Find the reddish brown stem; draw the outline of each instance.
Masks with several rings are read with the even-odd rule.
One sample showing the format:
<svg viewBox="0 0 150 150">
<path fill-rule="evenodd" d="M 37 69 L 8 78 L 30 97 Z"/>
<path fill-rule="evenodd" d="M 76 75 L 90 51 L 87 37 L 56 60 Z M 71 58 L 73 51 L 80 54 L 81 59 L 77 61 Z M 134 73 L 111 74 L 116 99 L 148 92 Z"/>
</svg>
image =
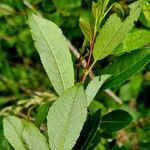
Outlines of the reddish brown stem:
<svg viewBox="0 0 150 150">
<path fill-rule="evenodd" d="M 89 55 L 85 69 L 88 70 L 90 66 L 92 56 L 94 47 L 94 45 L 96 34 L 94 34 L 92 40 L 90 42 L 90 51 Z M 85 81 L 87 76 L 86 72 L 85 71 L 82 77 L 82 82 L 84 82 Z"/>
</svg>

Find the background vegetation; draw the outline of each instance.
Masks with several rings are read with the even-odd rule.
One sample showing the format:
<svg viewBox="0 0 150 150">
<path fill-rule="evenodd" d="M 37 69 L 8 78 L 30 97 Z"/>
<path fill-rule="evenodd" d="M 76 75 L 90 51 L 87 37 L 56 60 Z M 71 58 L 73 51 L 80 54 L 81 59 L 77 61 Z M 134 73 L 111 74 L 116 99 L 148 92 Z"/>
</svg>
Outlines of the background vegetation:
<svg viewBox="0 0 150 150">
<path fill-rule="evenodd" d="M 28 20 L 28 14 L 31 12 L 38 14 L 56 23 L 62 30 L 64 34 L 73 44 L 78 50 L 81 50 L 84 37 L 79 26 L 79 18 L 84 15 L 88 14 L 91 10 L 92 0 L 68 0 L 64 1 L 56 0 L 1 0 L 0 3 L 0 149 L 10 149 L 10 146 L 3 135 L 2 118 L 8 114 L 14 114 L 29 120 L 34 120 L 37 111 L 44 102 L 53 101 L 57 95 L 54 91 L 40 61 L 39 56 L 34 46 L 29 29 Z M 115 102 L 103 92 L 98 93 L 89 110 L 94 112 L 101 107 L 102 111 L 102 115 L 109 111 L 118 108 L 128 111 L 133 116 L 133 122 L 126 128 L 115 133 L 110 134 L 105 132 L 101 141 L 97 146 L 97 150 L 114 149 L 133 149 L 148 150 L 150 146 L 150 101 L 149 103 L 150 95 L 150 64 L 146 64 L 148 65 L 138 73 L 131 77 L 128 81 L 113 89 L 114 92 L 123 100 L 123 104 L 120 105 Z M 150 5 L 148 1 L 146 6 L 145 5 L 138 21 L 136 24 L 136 29 L 143 29 L 148 32 L 150 32 Z M 123 17 L 127 16 L 129 12 L 127 5 L 135 0 L 113 0 L 109 3 L 118 2 L 123 8 L 124 12 L 124 16 L 121 13 L 120 8 L 114 7 L 109 13 L 106 18 L 112 13 L 117 11 L 119 15 Z M 98 63 L 94 70 L 97 73 L 102 68 L 106 66 L 115 56 L 111 56 Z M 148 33 L 145 39 L 150 39 L 150 34 Z M 73 56 L 74 64 L 78 64 L 76 60 Z M 150 40 L 145 44 L 149 45 Z"/>
</svg>

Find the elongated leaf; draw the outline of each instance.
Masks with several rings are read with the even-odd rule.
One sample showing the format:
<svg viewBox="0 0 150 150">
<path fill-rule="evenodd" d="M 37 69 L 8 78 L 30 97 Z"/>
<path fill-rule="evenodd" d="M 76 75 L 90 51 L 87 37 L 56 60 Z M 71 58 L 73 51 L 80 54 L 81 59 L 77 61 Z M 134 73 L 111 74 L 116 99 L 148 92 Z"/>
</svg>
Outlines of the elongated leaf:
<svg viewBox="0 0 150 150">
<path fill-rule="evenodd" d="M 4 134 L 6 138 L 14 148 L 16 150 L 26 150 L 26 148 L 23 142 L 22 135 L 23 129 L 23 125 L 21 120 L 16 117 L 13 116 L 9 116 L 3 119 L 4 133 Z"/>
<path fill-rule="evenodd" d="M 100 125 L 101 117 L 101 111 L 100 109 L 98 110 L 91 116 L 86 120 L 88 121 L 86 121 L 81 133 L 76 145 L 75 144 L 75 148 L 73 149 L 78 150 L 86 150 L 90 147 L 92 146 L 92 141 L 96 135 L 97 132 Z"/>
<path fill-rule="evenodd" d="M 143 6 L 143 9 L 139 19 L 140 19 L 141 23 L 147 27 L 150 28 L 150 2 L 146 1 L 145 2 Z"/>
<path fill-rule="evenodd" d="M 104 89 L 113 87 L 117 86 L 128 79 L 130 77 L 134 74 L 141 70 L 150 60 L 150 48 L 144 48 L 146 49 L 137 50 L 131 53 L 127 54 L 125 54 L 117 58 L 112 64 L 108 65 L 108 67 L 102 71 L 102 74 L 110 74 L 114 75 L 113 77 L 106 81 L 102 87 Z"/>
<path fill-rule="evenodd" d="M 41 124 L 44 120 L 45 119 L 48 112 L 49 108 L 52 103 L 53 102 L 49 102 L 45 103 L 41 106 L 40 107 L 38 110 L 37 115 L 36 113 L 35 124 L 37 127 L 40 127 Z"/>
<path fill-rule="evenodd" d="M 31 15 L 29 18 L 29 24 L 31 28 L 32 36 L 35 42 L 35 45 L 39 53 L 44 67 L 47 73 L 49 78 L 58 94 L 69 88 L 74 85 L 74 75 L 73 66 L 70 53 L 67 44 L 63 35 L 62 34 L 61 30 L 53 23 L 52 22 L 42 18 L 35 15 Z"/>
<path fill-rule="evenodd" d="M 92 13 L 95 19 L 97 16 L 97 3 L 93 1 L 92 4 Z"/>
<path fill-rule="evenodd" d="M 83 87 L 83 86 L 79 84 L 75 86 L 74 86 L 63 93 L 50 108 L 48 114 L 47 118 L 48 122 L 48 133 L 50 146 L 51 150 L 68 150 L 72 149 L 72 148 L 76 142 L 76 141 L 80 134 L 80 132 L 85 121 L 86 120 L 87 110 L 86 96 L 84 92 Z"/>
<path fill-rule="evenodd" d="M 127 112 L 123 110 L 115 110 L 113 111 L 109 113 L 108 113 L 102 117 L 101 123 L 100 127 L 108 131 L 109 132 L 114 132 L 119 130 L 127 126 L 132 120 L 132 116 Z"/>
<path fill-rule="evenodd" d="M 137 21 L 138 18 L 140 14 L 142 8 L 142 4 L 143 0 L 140 0 L 130 5 L 130 14 L 126 19 L 124 22 L 121 22 L 120 18 L 115 14 L 111 16 L 110 17 L 107 21 L 106 23 L 101 30 L 96 40 L 94 47 L 93 55 L 94 55 L 95 62 L 98 60 L 102 59 L 112 53 L 112 52 L 122 41 L 132 29 L 134 25 L 134 22 Z"/>
<path fill-rule="evenodd" d="M 21 122 L 23 122 L 24 128 L 22 133 L 22 137 L 25 144 L 27 148 L 27 149 L 32 150 L 49 150 L 49 148 L 46 138 L 45 139 L 44 135 L 42 135 L 38 129 L 39 128 L 36 128 L 33 124 L 28 122 L 24 120 Z"/>
<path fill-rule="evenodd" d="M 12 150 L 13 149 L 6 138 L 5 138 L 4 134 L 3 121 L 3 117 L 0 117 L 0 150 Z"/>
<path fill-rule="evenodd" d="M 110 76 L 111 75 L 102 75 L 101 77 L 99 76 L 93 78 L 88 85 L 85 91 L 87 99 L 87 106 L 89 106 L 89 105 L 96 95 L 100 88 L 103 84 Z"/>
<path fill-rule="evenodd" d="M 75 0 L 67 0 L 63 1 L 57 0 L 52 0 L 56 7 L 60 9 L 64 9 L 62 10 L 67 9 L 71 9 L 79 7 L 81 5 L 81 1 L 79 0 L 73 1 Z"/>
<path fill-rule="evenodd" d="M 141 29 L 137 29 L 135 30 L 127 35 L 127 36 L 119 46 L 118 46 L 113 53 L 114 54 L 119 54 L 125 52 L 130 52 L 137 49 L 150 43 L 150 32 L 149 30 Z"/>
<path fill-rule="evenodd" d="M 113 4 L 114 8 L 115 8 L 119 10 L 121 10 L 119 11 L 123 14 L 121 15 L 124 15 L 124 11 L 122 5 L 120 5 L 120 4 L 116 2 Z"/>
<path fill-rule="evenodd" d="M 86 17 L 88 16 L 82 16 L 81 18 L 80 16 L 79 23 L 80 29 L 81 29 L 85 37 L 88 41 L 90 41 L 92 32 L 91 29 L 90 22 L 88 18 Z"/>
</svg>

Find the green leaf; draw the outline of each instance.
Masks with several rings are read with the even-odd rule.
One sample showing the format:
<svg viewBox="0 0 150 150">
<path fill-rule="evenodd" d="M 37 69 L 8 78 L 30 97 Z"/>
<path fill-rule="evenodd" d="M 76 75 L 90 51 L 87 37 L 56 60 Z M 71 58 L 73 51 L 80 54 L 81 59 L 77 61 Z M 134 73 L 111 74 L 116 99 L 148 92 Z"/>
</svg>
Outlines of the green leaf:
<svg viewBox="0 0 150 150">
<path fill-rule="evenodd" d="M 102 59 L 112 53 L 112 52 L 122 41 L 132 29 L 134 25 L 134 22 L 137 21 L 138 18 L 140 14 L 142 8 L 142 4 L 143 0 L 140 0 L 130 5 L 130 14 L 123 23 L 120 19 L 116 14 L 114 14 L 108 19 L 106 23 L 100 31 L 100 32 L 96 40 L 94 47 L 93 55 L 94 55 L 95 62 L 98 60 Z"/>
<path fill-rule="evenodd" d="M 24 128 L 21 120 L 16 117 L 12 116 L 9 116 L 3 119 L 4 133 L 4 134 L 6 138 L 9 142 L 14 148 L 16 150 L 26 150 L 26 148 L 23 141 L 22 136 L 23 128 Z"/>
<path fill-rule="evenodd" d="M 32 150 L 49 150 L 49 148 L 46 138 L 45 139 L 44 135 L 42 135 L 38 129 L 39 128 L 36 128 L 33 124 L 28 122 L 24 120 L 21 122 L 23 122 L 24 128 L 22 133 L 22 137 L 27 148 L 27 149 Z"/>
<path fill-rule="evenodd" d="M 117 9 L 119 9 L 122 14 L 123 16 L 124 14 L 124 12 L 123 7 L 118 3 L 116 2 L 112 5 Z"/>
<path fill-rule="evenodd" d="M 110 88 L 120 85 L 121 83 L 125 81 L 130 77 L 141 70 L 150 60 L 150 48 L 142 48 L 144 49 L 133 51 L 135 52 L 125 54 L 119 57 L 111 64 L 106 67 L 107 68 L 102 71 L 102 74 L 109 74 L 114 75 L 110 79 L 106 81 L 102 87 L 103 89 Z"/>
<path fill-rule="evenodd" d="M 127 36 L 119 46 L 114 50 L 113 54 L 120 54 L 124 52 L 129 52 L 135 50 L 144 46 L 148 44 L 149 44 L 150 40 L 150 32 L 149 30 L 141 29 L 137 29 L 135 30 L 127 35 Z"/>
<path fill-rule="evenodd" d="M 81 4 L 81 0 L 75 0 L 77 1 L 71 0 L 67 0 L 63 1 L 57 0 L 53 0 L 53 2 L 57 8 L 62 9 L 71 9 L 79 7 Z"/>
<path fill-rule="evenodd" d="M 141 74 L 137 74 L 133 76 L 128 83 L 120 87 L 119 96 L 122 100 L 127 101 L 129 101 L 132 100 L 135 96 L 136 98 L 141 90 L 141 88 L 143 81 L 142 76 Z"/>
<path fill-rule="evenodd" d="M 40 55 L 41 59 L 41 60 L 50 80 L 52 83 L 55 89 L 58 94 L 62 93 L 65 90 L 69 88 L 74 85 L 74 77 L 73 64 L 71 59 L 71 55 L 67 46 L 67 43 L 60 29 L 53 23 L 52 22 L 35 15 L 31 15 L 30 17 L 29 15 L 29 23 L 34 41 L 35 41 L 35 45 Z"/>
<path fill-rule="evenodd" d="M 3 118 L 1 116 L 0 119 L 0 150 L 12 150 L 13 149 L 8 142 L 9 141 L 5 138 L 4 134 L 3 130 L 4 132 L 3 125 L 3 121 L 2 123 Z"/>
<path fill-rule="evenodd" d="M 87 16 L 82 16 L 81 18 L 80 16 L 79 23 L 80 28 L 84 35 L 87 40 L 90 41 L 91 37 L 92 32 L 91 34 L 92 31 L 91 30 L 90 22 Z"/>
<path fill-rule="evenodd" d="M 150 3 L 145 1 L 144 6 L 143 4 L 143 9 L 139 19 L 140 19 L 141 23 L 147 27 L 150 28 Z"/>
<path fill-rule="evenodd" d="M 52 103 L 53 102 L 47 102 L 45 103 L 39 107 L 39 108 L 36 115 L 35 121 L 35 125 L 38 127 L 40 127 L 40 126 L 46 117 L 47 114 L 50 106 Z"/>
<path fill-rule="evenodd" d="M 93 1 L 92 4 L 92 13 L 95 19 L 97 16 L 97 10 L 98 12 L 97 7 L 97 3 Z"/>
<path fill-rule="evenodd" d="M 111 75 L 102 75 L 101 77 L 99 76 L 93 78 L 88 85 L 85 91 L 87 99 L 87 106 L 89 106 L 89 105 L 96 95 L 99 90 L 103 84 L 110 76 Z"/>
<path fill-rule="evenodd" d="M 114 132 L 119 130 L 125 127 L 132 121 L 132 117 L 129 113 L 125 111 L 120 109 L 121 110 L 115 110 L 109 113 L 108 113 L 102 117 L 101 124 L 100 128 L 101 127 L 103 129 L 107 130 L 109 132 Z"/>
<path fill-rule="evenodd" d="M 76 142 L 76 141 L 80 134 L 80 132 L 84 123 L 86 119 L 87 111 L 87 107 L 86 98 L 83 87 L 81 84 L 77 84 L 79 85 L 74 86 L 63 93 L 54 103 L 50 108 L 48 114 L 47 118 L 48 122 L 48 130 L 49 142 L 51 150 L 68 150 L 72 149 L 72 148 Z"/>
<path fill-rule="evenodd" d="M 104 113 L 105 112 L 107 112 L 107 110 L 105 106 L 103 106 L 105 105 L 101 103 L 103 102 L 100 102 L 94 99 L 90 104 L 88 108 L 90 114 L 94 114 L 97 110 L 102 109 L 100 110 Z"/>
<path fill-rule="evenodd" d="M 128 101 L 132 100 L 133 96 L 132 93 L 131 86 L 130 82 L 122 86 L 121 87 L 119 93 L 119 97 L 124 101 Z"/>
<path fill-rule="evenodd" d="M 142 73 L 140 73 L 135 75 L 130 79 L 131 89 L 130 93 L 132 90 L 132 93 L 133 97 L 137 97 L 139 93 L 141 90 L 143 82 L 143 77 Z"/>
<path fill-rule="evenodd" d="M 91 143 L 90 148 L 89 146 L 87 150 L 100 150 L 105 148 L 102 147 L 98 145 L 103 143 L 101 143 L 101 136 L 99 132 L 97 132 L 92 141 L 92 145 Z"/>
<path fill-rule="evenodd" d="M 88 150 L 90 146 L 91 147 L 93 144 L 93 142 L 92 142 L 95 137 L 97 132 L 100 125 L 101 117 L 101 111 L 100 109 L 98 110 L 91 116 L 86 120 L 88 121 L 86 121 L 81 133 L 76 145 L 75 144 L 75 149 L 77 150 L 81 149 L 82 150 Z"/>
</svg>

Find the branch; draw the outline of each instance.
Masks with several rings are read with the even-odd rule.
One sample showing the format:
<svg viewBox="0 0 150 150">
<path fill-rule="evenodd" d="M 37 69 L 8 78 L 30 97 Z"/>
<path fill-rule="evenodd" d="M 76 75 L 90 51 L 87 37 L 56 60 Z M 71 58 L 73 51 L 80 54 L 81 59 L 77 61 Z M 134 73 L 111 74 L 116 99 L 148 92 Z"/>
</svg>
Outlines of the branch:
<svg viewBox="0 0 150 150">
<path fill-rule="evenodd" d="M 105 89 L 107 90 L 104 90 L 107 95 L 111 97 L 114 101 L 121 105 L 122 103 L 123 105 L 123 102 L 114 92 L 109 89 Z"/>
<path fill-rule="evenodd" d="M 123 103 L 121 99 L 112 91 L 109 89 L 105 89 L 107 90 L 104 90 L 107 95 L 111 97 L 114 101 L 121 105 Z M 68 46 L 70 50 L 77 59 L 81 58 L 80 57 L 80 53 L 78 51 L 72 44 L 69 40 L 67 40 L 68 44 Z M 86 68 L 86 65 L 87 63 L 85 59 L 81 59 L 83 60 L 81 62 L 83 67 Z M 90 71 L 89 75 L 92 80 L 94 78 L 94 74 L 93 71 Z"/>
</svg>

